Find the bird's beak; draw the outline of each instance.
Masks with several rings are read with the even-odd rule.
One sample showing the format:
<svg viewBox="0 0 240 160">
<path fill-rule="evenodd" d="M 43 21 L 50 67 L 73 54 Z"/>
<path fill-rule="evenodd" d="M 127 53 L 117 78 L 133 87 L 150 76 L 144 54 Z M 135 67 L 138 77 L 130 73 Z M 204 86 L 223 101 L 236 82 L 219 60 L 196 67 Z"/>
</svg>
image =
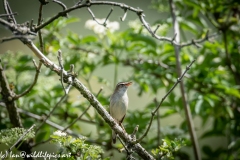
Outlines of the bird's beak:
<svg viewBox="0 0 240 160">
<path fill-rule="evenodd" d="M 125 85 L 127 86 L 129 86 L 133 83 L 131 82 L 126 82 Z"/>
</svg>

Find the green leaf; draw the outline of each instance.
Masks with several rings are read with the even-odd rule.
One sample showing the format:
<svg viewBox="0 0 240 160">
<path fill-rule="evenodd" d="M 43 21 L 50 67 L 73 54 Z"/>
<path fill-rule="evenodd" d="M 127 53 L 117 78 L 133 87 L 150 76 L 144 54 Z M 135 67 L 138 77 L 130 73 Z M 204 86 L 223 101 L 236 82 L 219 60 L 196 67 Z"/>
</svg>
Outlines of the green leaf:
<svg viewBox="0 0 240 160">
<path fill-rule="evenodd" d="M 86 43 L 90 43 L 97 42 L 98 41 L 97 37 L 93 36 L 87 36 L 81 39 L 82 44 L 83 43 L 86 44 Z"/>
<path fill-rule="evenodd" d="M 199 114 L 203 103 L 203 100 L 201 99 L 199 100 L 198 100 L 195 106 L 195 113 L 198 114 Z"/>
<path fill-rule="evenodd" d="M 240 98 L 240 94 L 239 90 L 232 88 L 228 88 L 225 90 L 226 94 L 228 94 L 234 96 L 238 98 Z"/>
<path fill-rule="evenodd" d="M 156 48 L 157 44 L 155 40 L 156 39 L 151 38 L 151 37 L 139 34 L 130 34 L 129 36 L 132 41 L 140 41 L 146 43 L 148 45 L 150 45 L 154 48 Z M 146 46 L 144 47 L 149 47 L 147 46 Z"/>
</svg>

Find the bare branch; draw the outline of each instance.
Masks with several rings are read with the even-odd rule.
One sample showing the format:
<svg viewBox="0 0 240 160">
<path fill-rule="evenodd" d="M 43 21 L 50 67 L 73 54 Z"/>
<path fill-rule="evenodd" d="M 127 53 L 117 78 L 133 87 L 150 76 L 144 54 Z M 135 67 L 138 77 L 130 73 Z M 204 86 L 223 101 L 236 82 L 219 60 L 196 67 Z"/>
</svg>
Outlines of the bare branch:
<svg viewBox="0 0 240 160">
<path fill-rule="evenodd" d="M 160 118 L 159 109 L 157 112 L 157 145 L 160 146 L 160 140 L 161 142 L 160 136 L 161 138 L 160 133 L 161 135 L 160 128 Z M 155 97 L 154 102 L 157 108 L 158 105 L 158 102 L 156 98 Z"/>
<path fill-rule="evenodd" d="M 33 27 L 33 24 L 34 20 L 32 19 L 31 19 L 29 27 L 31 31 Z"/>
<path fill-rule="evenodd" d="M 104 26 L 105 27 L 108 25 L 106 23 L 113 10 L 113 8 L 111 8 L 111 9 L 107 16 L 105 20 L 102 24 L 96 20 L 96 18 L 94 14 L 91 10 L 89 6 L 88 8 L 87 8 L 89 12 L 93 18 L 93 20 L 97 22 L 98 24 Z"/>
<path fill-rule="evenodd" d="M 73 83 L 72 85 L 84 96 L 97 111 L 101 116 L 116 133 L 121 137 L 123 141 L 127 142 L 131 142 L 131 139 L 116 122 L 105 109 L 97 99 L 80 81 L 76 78 L 73 79 Z M 55 64 L 52 62 L 40 52 L 36 46 L 30 41 L 29 42 L 25 44 L 39 57 L 40 57 L 43 59 L 41 59 L 44 65 L 49 68 L 53 71 L 60 75 L 61 71 L 60 67 L 59 67 Z M 151 160 L 155 158 L 150 154 L 139 144 L 133 144 L 133 149 L 138 155 L 144 159 L 148 159 Z M 63 75 L 67 77 L 68 76 L 66 71 L 64 69 L 63 71 Z M 44 58 L 41 57 L 43 57 L 44 56 Z"/>
<path fill-rule="evenodd" d="M 153 32 L 155 35 L 158 29 L 159 29 L 160 25 L 158 24 L 156 28 Z"/>
<path fill-rule="evenodd" d="M 29 93 L 37 82 L 39 74 L 41 71 L 40 70 L 42 65 L 41 61 L 37 67 L 37 65 L 34 59 L 33 61 L 34 65 L 36 69 L 36 72 L 35 77 L 33 82 L 27 90 L 26 90 L 22 93 L 18 95 L 15 95 L 14 98 L 15 100 L 20 98 L 21 97 L 22 97 Z"/>
<path fill-rule="evenodd" d="M 48 0 L 39 0 L 39 2 L 43 5 L 45 5 L 49 3 Z"/>
<path fill-rule="evenodd" d="M 1 14 L 0 17 L 4 17 L 13 15 L 17 15 L 17 12 L 13 12 L 15 13 L 7 14 Z"/>
<path fill-rule="evenodd" d="M 156 33 L 157 30 L 152 30 L 148 23 L 145 19 L 144 17 L 143 10 L 142 10 L 138 8 L 134 8 L 125 4 L 121 3 L 106 1 L 86 1 L 89 3 L 84 3 L 78 2 L 77 5 L 75 5 L 69 8 L 63 8 L 66 9 L 62 11 L 57 14 L 48 20 L 44 23 L 36 27 L 33 30 L 36 32 L 43 28 L 55 20 L 62 16 L 64 16 L 68 13 L 74 10 L 86 7 L 93 18 L 96 22 L 101 25 L 105 25 L 105 23 L 101 24 L 97 21 L 96 20 L 96 18 L 92 11 L 91 12 L 90 6 L 97 5 L 108 5 L 121 7 L 124 11 L 124 15 L 121 19 L 123 21 L 127 14 L 127 10 L 129 10 L 136 13 L 138 16 L 140 20 L 143 25 L 153 37 L 161 41 L 166 41 L 171 43 L 177 46 L 182 48 L 183 47 L 193 45 L 192 41 L 181 44 L 174 41 L 176 37 L 170 38 L 162 36 L 158 36 Z M 217 34 L 212 34 L 214 35 L 208 36 L 208 35 L 204 38 L 196 40 L 194 40 L 195 44 L 199 44 L 209 39 L 208 38 L 217 36 Z M 112 11 L 113 10 L 111 10 L 106 19 L 109 17 Z"/>
<path fill-rule="evenodd" d="M 15 101 L 14 102 L 13 97 L 15 93 L 11 90 L 5 74 L 2 66 L 0 62 L 0 83 L 1 93 L 2 99 L 5 105 L 6 106 L 10 121 L 13 127 L 23 127 L 21 120 L 21 119 L 18 112 L 17 113 L 17 108 L 18 108 Z M 32 153 L 31 152 L 31 146 L 26 142 L 22 142 L 18 149 L 22 151 L 24 151 L 28 154 Z M 31 157 L 28 159 L 32 159 Z"/>
<path fill-rule="evenodd" d="M 124 21 L 127 15 L 127 9 L 124 9 L 124 13 L 123 17 L 120 17 L 120 20 L 123 21 Z"/>
<path fill-rule="evenodd" d="M 108 25 L 106 23 L 111 14 L 113 10 L 113 8 L 111 8 L 111 9 L 105 20 L 105 23 L 104 21 L 103 26 L 104 26 Z"/>
<path fill-rule="evenodd" d="M 63 2 L 56 0 L 51 0 L 54 2 L 60 5 L 63 9 L 64 10 L 68 9 L 67 8 L 66 6 Z M 65 17 L 67 17 L 68 16 L 66 12 Z"/>
<path fill-rule="evenodd" d="M 38 23 L 37 26 L 39 26 L 41 24 L 42 20 L 42 15 L 43 5 L 45 5 L 45 4 L 41 2 L 39 9 Z M 41 50 L 44 54 L 44 45 L 42 36 L 41 31 L 40 29 L 38 32 L 40 47 Z M 32 27 L 30 26 L 31 31 L 32 29 Z"/>
<path fill-rule="evenodd" d="M 4 5 L 4 9 L 7 16 L 8 15 L 7 19 L 8 21 L 8 22 L 12 23 L 17 24 L 13 13 L 7 0 L 5 0 L 3 1 Z"/>
<path fill-rule="evenodd" d="M 186 95 L 183 81 L 180 80 L 182 79 L 177 80 L 180 82 L 180 89 L 182 97 L 182 100 L 186 117 L 186 119 L 188 127 L 190 134 L 191 140 L 193 145 L 194 155 L 196 160 L 202 160 L 198 142 L 197 136 L 194 129 L 194 125 L 191 112 L 190 109 L 189 103 L 187 101 L 187 97 Z M 180 29 L 179 24 L 177 20 L 176 14 L 176 7 L 174 2 L 172 1 L 174 0 L 169 0 L 170 12 L 171 12 L 172 20 L 174 31 L 177 35 L 176 42 L 179 43 L 180 43 Z M 180 49 L 181 49 L 178 45 L 174 45 L 175 55 L 176 58 L 177 74 L 179 77 L 182 73 L 180 57 Z M 183 74 L 189 69 L 188 66 Z"/>
<path fill-rule="evenodd" d="M 0 19 L 0 24 L 1 24 L 5 26 L 10 29 L 10 30 L 16 34 L 17 31 L 19 35 L 34 35 L 35 37 L 36 33 L 32 32 L 28 27 L 20 25 L 16 25 L 12 23 L 10 23 L 1 18 Z"/>
<path fill-rule="evenodd" d="M 57 56 L 60 68 L 61 68 L 61 72 L 60 77 L 61 84 L 63 88 L 66 95 L 68 94 L 68 93 L 64 86 L 63 77 L 63 71 L 64 67 L 63 69 L 63 63 L 62 54 L 61 50 L 58 50 L 58 56 Z"/>
<path fill-rule="evenodd" d="M 143 12 L 142 10 L 134 8 L 125 4 L 121 3 L 106 1 L 88 1 L 88 3 L 79 4 L 82 2 L 78 2 L 76 6 L 75 4 L 74 6 L 67 9 L 61 12 L 60 12 L 51 18 L 41 25 L 36 27 L 35 29 L 35 33 L 36 32 L 42 28 L 44 28 L 44 27 L 63 15 L 72 11 L 78 9 L 86 7 L 88 8 L 93 5 L 104 5 L 117 6 L 122 8 L 123 9 L 127 9 L 136 13 Z M 90 10 L 90 15 L 91 13 L 92 17 L 95 17 L 93 13 L 92 15 Z"/>
<path fill-rule="evenodd" d="M 155 110 L 151 112 L 153 113 L 150 114 L 152 114 L 149 124 L 146 131 L 145 132 L 139 139 L 134 142 L 136 145 L 136 143 L 140 143 L 143 139 L 148 133 L 152 124 L 152 122 L 156 113 L 162 104 L 163 102 L 173 90 L 181 81 L 184 76 L 190 68 L 191 66 L 195 61 L 194 59 L 189 65 L 189 66 L 186 67 L 186 69 L 183 73 L 178 79 L 177 77 L 177 80 L 175 84 L 173 86 L 161 100 L 161 101 Z"/>
<path fill-rule="evenodd" d="M 0 39 L 0 43 L 2 43 L 13 40 L 18 39 L 27 39 L 31 37 L 20 35 L 14 35 L 16 36 L 7 37 Z"/>
<path fill-rule="evenodd" d="M 22 114 L 26 115 L 37 120 L 42 121 L 43 119 L 43 117 L 38 115 L 24 110 L 20 108 L 17 108 L 17 111 Z M 65 128 L 63 127 L 62 126 L 55 123 L 49 120 L 48 121 L 47 119 L 45 123 L 52 127 L 58 129 L 58 130 L 62 130 Z M 73 130 L 68 129 L 66 130 L 65 131 L 65 132 L 73 136 L 78 137 L 83 137 L 83 135 L 77 134 L 72 131 Z"/>
<path fill-rule="evenodd" d="M 181 44 L 181 48 L 185 47 L 186 46 L 194 45 L 198 48 L 202 47 L 198 44 L 205 42 L 205 41 L 209 41 L 211 38 L 216 37 L 220 34 L 216 33 L 215 33 L 211 35 L 209 35 L 209 30 L 208 30 L 205 35 L 206 36 L 201 39 L 193 40 L 189 42 L 183 43 Z"/>
</svg>

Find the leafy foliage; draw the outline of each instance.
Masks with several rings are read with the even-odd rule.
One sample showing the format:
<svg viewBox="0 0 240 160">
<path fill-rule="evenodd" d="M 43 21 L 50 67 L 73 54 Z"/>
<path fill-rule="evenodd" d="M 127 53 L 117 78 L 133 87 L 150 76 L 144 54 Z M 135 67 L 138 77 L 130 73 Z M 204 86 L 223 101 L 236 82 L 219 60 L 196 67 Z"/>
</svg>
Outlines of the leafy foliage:
<svg viewBox="0 0 240 160">
<path fill-rule="evenodd" d="M 181 147 L 185 146 L 184 140 L 178 139 L 174 139 L 174 141 L 171 141 L 167 139 L 162 139 L 163 143 L 158 149 L 152 150 L 152 152 L 153 154 L 161 159 L 174 159 L 174 158 L 173 154 L 177 152 Z"/>
<path fill-rule="evenodd" d="M 19 140 L 21 136 L 22 138 L 22 136 L 27 130 L 23 128 L 13 128 L 9 129 L 6 129 L 0 130 L 0 143 L 2 143 L 8 145 L 10 147 L 16 142 L 17 142 L 18 138 Z M 25 141 L 27 140 L 35 137 L 35 132 L 32 130 L 26 134 L 22 140 Z"/>
<path fill-rule="evenodd" d="M 101 153 L 102 155 L 103 151 L 100 146 L 86 144 L 85 142 L 85 138 L 74 138 L 71 136 L 67 135 L 64 133 L 59 134 L 59 133 L 54 132 L 53 136 L 52 134 L 51 136 L 52 140 L 50 140 L 54 143 L 59 144 L 60 149 L 59 147 L 60 154 L 69 154 L 72 156 L 67 158 L 70 159 L 74 159 L 79 158 L 83 160 L 92 160 L 102 159 L 101 156 L 102 158 Z M 62 131 L 58 131 L 56 132 L 60 132 Z"/>
</svg>

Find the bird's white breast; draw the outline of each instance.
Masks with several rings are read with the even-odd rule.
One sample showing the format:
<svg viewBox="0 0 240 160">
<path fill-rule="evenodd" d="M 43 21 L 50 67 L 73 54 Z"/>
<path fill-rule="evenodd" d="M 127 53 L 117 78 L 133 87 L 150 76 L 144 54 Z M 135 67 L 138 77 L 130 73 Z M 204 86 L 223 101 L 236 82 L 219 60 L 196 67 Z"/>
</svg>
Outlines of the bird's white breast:
<svg viewBox="0 0 240 160">
<path fill-rule="evenodd" d="M 118 122 L 122 120 L 122 119 L 126 113 L 126 112 L 128 105 L 128 97 L 126 92 L 120 96 L 118 94 L 118 96 L 114 94 L 112 95 L 113 97 L 111 98 L 110 105 L 110 113 L 112 117 L 118 121 Z"/>
</svg>

